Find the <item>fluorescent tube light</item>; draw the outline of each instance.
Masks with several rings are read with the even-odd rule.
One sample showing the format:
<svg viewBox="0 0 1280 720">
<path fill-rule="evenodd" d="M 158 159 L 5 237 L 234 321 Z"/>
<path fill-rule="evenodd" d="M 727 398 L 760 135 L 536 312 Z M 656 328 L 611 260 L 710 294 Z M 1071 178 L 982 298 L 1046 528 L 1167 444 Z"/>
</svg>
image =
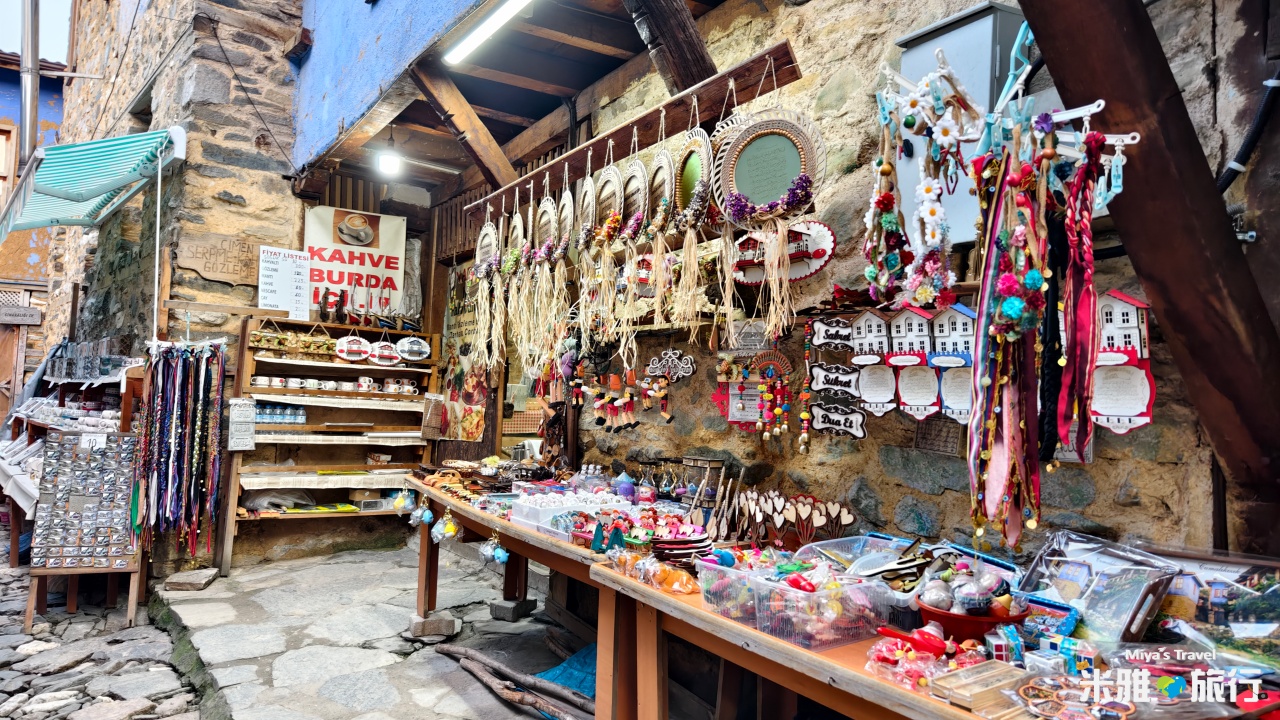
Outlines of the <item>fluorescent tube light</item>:
<svg viewBox="0 0 1280 720">
<path fill-rule="evenodd" d="M 533 0 L 506 0 L 497 10 L 487 17 L 460 42 L 444 55 L 443 60 L 447 65 L 455 65 L 462 61 L 529 4 Z"/>
</svg>

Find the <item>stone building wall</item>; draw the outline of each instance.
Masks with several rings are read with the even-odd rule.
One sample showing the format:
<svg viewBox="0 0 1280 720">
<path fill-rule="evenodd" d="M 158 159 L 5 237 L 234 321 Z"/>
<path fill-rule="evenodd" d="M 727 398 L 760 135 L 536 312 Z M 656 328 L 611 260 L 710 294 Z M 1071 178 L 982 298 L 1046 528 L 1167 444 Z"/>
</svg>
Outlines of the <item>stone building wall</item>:
<svg viewBox="0 0 1280 720">
<path fill-rule="evenodd" d="M 785 4 L 780 0 L 730 0 L 698 21 L 716 65 L 724 69 L 783 39 L 791 43 L 805 77 L 779 91 L 781 104 L 814 116 L 829 152 L 827 181 L 817 198 L 818 218 L 834 227 L 839 242 L 833 263 L 812 279 L 796 284 L 797 307 L 810 306 L 830 295 L 832 283 L 863 288 L 862 219 L 873 181 L 871 164 L 880 141 L 873 94 L 886 82 L 878 69 L 883 61 L 896 66 L 901 56 L 894 40 L 974 4 L 969 0 L 926 0 L 919 2 L 824 0 Z M 671 399 L 678 418 L 666 427 L 654 412 L 639 428 L 614 435 L 594 430 L 588 413 L 581 428 L 587 461 L 627 465 L 634 473 L 636 460 L 655 455 L 721 454 L 746 467 L 748 480 L 794 492 L 851 500 L 860 513 L 860 528 L 970 542 L 968 469 L 963 459 L 912 449 L 917 421 L 895 410 L 882 418 L 868 416 L 868 438 L 860 440 L 816 436 L 810 455 L 798 455 L 793 438 L 786 450 L 763 446 L 756 435 L 729 429 L 710 398 L 715 389 L 714 354 L 697 348 L 698 375 L 675 386 Z M 1157 390 L 1153 424 L 1121 437 L 1098 427 L 1093 464 L 1067 465 L 1042 479 L 1045 528 L 1076 528 L 1115 538 L 1146 538 L 1166 543 L 1203 547 L 1211 545 L 1211 452 L 1157 324 L 1152 330 L 1151 355 Z M 1248 29 L 1232 19 L 1242 0 L 1163 0 L 1149 9 L 1210 161 L 1216 171 L 1238 144 L 1258 94 L 1238 89 L 1216 72 L 1218 47 L 1231 47 Z M 652 72 L 594 115 L 593 127 L 610 128 L 667 97 L 663 82 Z M 1115 288 L 1142 298 L 1141 287 L 1127 258 L 1100 261 L 1096 278 L 1099 291 Z M 672 341 L 652 338 L 640 342 L 641 364 Z M 799 331 L 781 346 L 796 362 L 803 356 Z M 1023 551 L 1030 552 L 1044 536 L 1044 531 L 1026 532 Z"/>
</svg>

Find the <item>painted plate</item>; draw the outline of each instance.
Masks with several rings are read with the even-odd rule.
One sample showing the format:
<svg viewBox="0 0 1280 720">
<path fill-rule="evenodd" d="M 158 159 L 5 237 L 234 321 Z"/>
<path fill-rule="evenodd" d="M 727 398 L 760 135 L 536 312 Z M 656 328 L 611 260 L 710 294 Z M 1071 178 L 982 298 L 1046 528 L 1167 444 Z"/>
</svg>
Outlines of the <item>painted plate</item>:
<svg viewBox="0 0 1280 720">
<path fill-rule="evenodd" d="M 431 346 L 429 342 L 421 338 L 413 336 L 409 336 L 399 340 L 396 344 L 396 349 L 404 360 L 416 362 L 429 358 L 431 353 Z"/>
<path fill-rule="evenodd" d="M 369 362 L 382 366 L 392 366 L 400 363 L 402 359 L 395 345 L 388 341 L 383 340 L 376 342 L 371 345 L 370 354 L 368 358 Z"/>
<path fill-rule="evenodd" d="M 349 362 L 360 362 L 369 358 L 371 353 L 371 344 L 362 337 L 351 335 L 339 339 L 336 344 L 335 354 L 340 358 Z"/>
<path fill-rule="evenodd" d="M 752 204 L 761 205 L 784 198 L 796 176 L 802 173 L 808 174 L 812 182 L 812 193 L 816 198 L 825 177 L 826 150 L 817 127 L 808 116 L 776 107 L 753 115 L 740 123 L 740 129 L 716 149 L 712 187 L 717 206 L 726 207 L 726 198 L 733 193 L 744 195 Z M 760 229 L 757 223 L 745 222 L 738 225 L 746 229 Z M 794 210 L 797 215 L 806 211 L 805 207 Z"/>
<path fill-rule="evenodd" d="M 834 231 L 826 224 L 813 220 L 805 220 L 791 223 L 788 230 L 788 249 L 790 257 L 789 282 L 795 282 L 811 277 L 826 266 L 832 259 L 836 243 Z M 739 253 L 734 272 L 735 281 L 742 285 L 759 286 L 764 282 L 764 231 L 753 231 L 737 242 Z"/>
</svg>

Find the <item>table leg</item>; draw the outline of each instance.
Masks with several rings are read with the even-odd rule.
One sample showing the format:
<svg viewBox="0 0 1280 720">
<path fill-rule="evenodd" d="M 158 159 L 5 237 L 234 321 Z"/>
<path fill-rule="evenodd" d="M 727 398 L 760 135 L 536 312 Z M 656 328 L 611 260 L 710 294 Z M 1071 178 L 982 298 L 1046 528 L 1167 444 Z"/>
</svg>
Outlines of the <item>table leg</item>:
<svg viewBox="0 0 1280 720">
<path fill-rule="evenodd" d="M 39 590 L 38 583 L 34 579 L 29 585 L 28 597 L 25 612 L 23 632 L 29 635 L 32 629 L 34 616 L 36 611 L 37 599 Z"/>
<path fill-rule="evenodd" d="M 504 580 L 503 599 L 511 601 L 524 601 L 527 597 L 528 559 L 515 553 L 510 553 L 504 569 Z"/>
<path fill-rule="evenodd" d="M 739 708 L 741 691 L 745 672 L 743 668 L 725 659 L 721 659 L 718 680 L 715 720 L 736 720 Z"/>
<path fill-rule="evenodd" d="M 79 575 L 71 575 L 67 578 L 66 601 L 66 613 L 73 614 L 78 611 L 78 593 Z"/>
<path fill-rule="evenodd" d="M 20 542 L 25 516 L 24 511 L 20 505 L 11 498 L 8 500 L 10 519 L 10 550 L 9 559 L 11 568 L 19 567 Z"/>
<path fill-rule="evenodd" d="M 43 615 L 47 610 L 48 580 L 48 576 L 40 576 L 37 580 L 37 600 L 36 611 Z"/>
<path fill-rule="evenodd" d="M 430 528 L 428 523 L 422 523 L 419 528 L 419 557 L 416 610 L 419 617 L 425 618 L 431 611 L 435 609 L 438 572 L 438 549 L 433 545 L 430 535 Z M 430 503 L 429 507 L 434 517 L 439 517 L 440 507 L 434 503 Z"/>
<path fill-rule="evenodd" d="M 636 677 L 639 720 L 665 720 L 667 716 L 668 695 L 666 659 L 666 646 L 657 609 L 646 604 L 638 604 L 636 619 Z"/>
<path fill-rule="evenodd" d="M 597 627 L 596 691 L 595 698 L 598 717 L 610 719 L 613 715 L 615 667 L 617 649 L 615 644 L 616 636 L 618 594 L 610 588 L 600 587 L 599 592 Z"/>
<path fill-rule="evenodd" d="M 139 600 L 143 596 L 144 576 L 144 570 L 140 569 L 130 575 L 130 585 L 127 599 L 126 622 L 126 627 L 134 627 L 136 618 L 136 613 Z"/>
<path fill-rule="evenodd" d="M 798 714 L 798 695 L 793 691 L 775 683 L 759 675 L 757 679 L 758 713 L 759 720 L 792 720 Z"/>
<path fill-rule="evenodd" d="M 616 709 L 614 717 L 620 720 L 638 720 L 637 658 L 637 603 L 632 597 L 620 596 L 616 611 L 617 617 L 615 625 L 617 635 L 615 640 L 616 656 L 615 685 Z"/>
<path fill-rule="evenodd" d="M 106 597 L 106 607 L 109 609 L 115 609 L 118 605 L 119 577 L 119 573 L 110 573 L 107 578 Z"/>
</svg>

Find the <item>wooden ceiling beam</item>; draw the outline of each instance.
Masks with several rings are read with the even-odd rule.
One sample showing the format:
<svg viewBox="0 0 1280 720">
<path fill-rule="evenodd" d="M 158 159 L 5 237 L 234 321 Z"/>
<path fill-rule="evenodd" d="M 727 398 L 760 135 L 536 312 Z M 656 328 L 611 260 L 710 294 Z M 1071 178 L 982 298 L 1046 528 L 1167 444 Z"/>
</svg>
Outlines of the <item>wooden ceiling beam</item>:
<svg viewBox="0 0 1280 720">
<path fill-rule="evenodd" d="M 654 66 L 666 85 L 669 94 L 675 95 L 715 75 L 717 70 L 691 12 L 682 0 L 623 0 L 624 6 L 631 14 L 640 37 L 647 47 Z"/>
<path fill-rule="evenodd" d="M 1112 133 L 1140 132 L 1142 142 L 1126 147 L 1125 191 L 1107 204 L 1204 430 L 1232 483 L 1246 547 L 1230 548 L 1271 555 L 1280 554 L 1280 525 L 1275 521 L 1280 501 L 1280 335 L 1270 320 L 1262 292 L 1252 274 L 1165 53 L 1142 0 L 1078 0 L 1067 5 L 1056 0 L 1023 0 L 1020 4 L 1066 107 L 1079 107 L 1103 97 L 1108 105 L 1090 121 L 1094 130 Z"/>
<path fill-rule="evenodd" d="M 534 124 L 535 119 L 482 106 L 472 105 L 473 110 L 480 116 L 508 124 L 520 127 L 528 127 Z"/>
<path fill-rule="evenodd" d="M 496 187 L 500 187 L 514 181 L 519 176 L 492 135 L 443 69 L 433 63 L 425 65 L 419 64 L 410 68 L 409 75 L 418 89 L 475 162 L 477 167 L 487 182 Z"/>
<path fill-rule="evenodd" d="M 293 180 L 293 191 L 297 196 L 315 198 L 327 183 L 325 168 L 357 154 L 364 145 L 378 134 L 419 97 L 419 90 L 402 74 L 388 89 L 367 113 L 343 133 L 337 142 Z"/>
<path fill-rule="evenodd" d="M 529 50 L 510 44 L 494 44 L 490 46 L 483 46 L 472 54 L 468 62 L 451 66 L 450 71 L 559 97 L 571 97 L 596 79 L 595 71 L 589 66 L 552 55 Z"/>
<path fill-rule="evenodd" d="M 511 24 L 512 28 L 521 33 L 560 43 L 617 59 L 627 60 L 643 50 L 644 46 L 631 24 L 619 19 L 587 12 L 548 2 L 534 4 L 529 18 L 515 18 Z"/>
</svg>

